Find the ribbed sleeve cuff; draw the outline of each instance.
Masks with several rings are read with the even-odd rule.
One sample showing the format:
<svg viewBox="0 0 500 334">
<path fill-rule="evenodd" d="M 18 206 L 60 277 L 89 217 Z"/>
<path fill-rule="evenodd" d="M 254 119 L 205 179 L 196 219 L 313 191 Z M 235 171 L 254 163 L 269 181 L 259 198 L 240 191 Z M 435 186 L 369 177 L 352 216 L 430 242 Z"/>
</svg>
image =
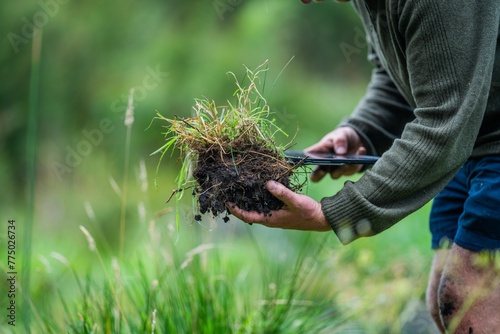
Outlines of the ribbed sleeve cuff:
<svg viewBox="0 0 500 334">
<path fill-rule="evenodd" d="M 359 238 L 370 236 L 376 234 L 370 221 L 362 211 L 357 211 L 352 209 L 355 205 L 340 192 L 332 197 L 326 197 L 321 200 L 322 210 L 327 221 L 342 244 L 346 245 Z M 345 186 L 353 186 L 349 181 Z"/>
</svg>

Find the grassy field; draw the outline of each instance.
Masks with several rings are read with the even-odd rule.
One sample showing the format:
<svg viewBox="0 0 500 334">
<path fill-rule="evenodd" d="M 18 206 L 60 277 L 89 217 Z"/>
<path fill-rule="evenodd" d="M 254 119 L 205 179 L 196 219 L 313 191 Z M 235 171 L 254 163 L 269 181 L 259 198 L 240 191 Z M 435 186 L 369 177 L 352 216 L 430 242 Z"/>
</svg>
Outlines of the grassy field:
<svg viewBox="0 0 500 334">
<path fill-rule="evenodd" d="M 32 249 L 32 274 L 28 305 L 19 297 L 18 302 L 16 331 L 2 323 L 2 331 L 18 333 L 26 316 L 30 315 L 30 327 L 33 333 L 172 333 L 296 333 L 302 332 L 331 333 L 357 332 L 362 333 L 400 332 L 402 324 L 401 315 L 410 301 L 423 299 L 431 253 L 428 246 L 427 207 L 414 214 L 381 235 L 357 241 L 348 246 L 341 246 L 333 233 L 308 233 L 268 229 L 260 226 L 247 226 L 233 218 L 227 223 L 206 216 L 201 224 L 195 221 L 189 193 L 178 204 L 182 224 L 177 232 L 173 205 L 162 204 L 167 192 L 163 186 L 159 192 L 149 186 L 154 168 L 132 163 L 126 210 L 124 253 L 120 255 L 119 233 L 123 192 L 117 181 L 102 171 L 94 176 L 103 186 L 95 187 L 82 181 L 76 188 L 60 190 L 57 195 L 46 197 L 40 193 Z M 318 198 L 339 189 L 344 180 L 309 185 L 306 193 Z M 21 247 L 19 264 L 25 255 Z"/>
<path fill-rule="evenodd" d="M 118 124 L 112 135 L 114 141 L 122 140 L 119 150 L 124 152 L 122 161 L 110 160 L 107 151 L 98 147 L 61 182 L 53 173 L 34 179 L 33 228 L 29 246 L 25 221 L 28 217 L 27 202 L 17 201 L 1 210 L 17 221 L 17 254 L 16 327 L 1 322 L 1 332 L 62 333 L 349 333 L 400 333 L 405 321 L 402 315 L 410 303 L 423 300 L 431 254 L 427 224 L 428 207 L 423 208 L 383 234 L 342 247 L 333 233 L 309 233 L 268 229 L 260 226 L 248 226 L 233 218 L 228 223 L 206 216 L 201 223 L 196 221 L 192 197 L 187 192 L 178 203 L 164 204 L 175 185 L 175 179 L 181 164 L 175 156 L 168 158 L 155 176 L 158 157 L 134 149 L 133 141 L 143 130 Z M 285 115 L 297 125 L 293 112 L 308 107 L 320 110 L 329 108 L 331 100 L 349 91 L 351 99 L 337 100 L 336 107 L 343 110 L 352 109 L 364 88 L 335 86 L 335 94 L 326 99 L 304 100 Z M 321 118 L 305 120 L 293 140 L 303 148 L 318 140 L 318 127 L 325 133 L 330 126 Z M 339 190 L 346 179 L 325 180 L 318 184 L 309 184 L 303 191 L 317 200 Z M 6 252 L 2 252 L 1 269 L 8 274 Z M 327 123 L 336 124 L 342 115 L 334 112 Z M 0 304 L 7 305 L 10 301 L 7 294 L 2 294 Z M 332 89 L 318 84 L 318 94 Z M 25 272 L 29 273 L 28 288 L 23 285 Z M 158 133 L 158 147 L 163 137 Z M 156 179 L 160 187 L 153 187 Z"/>
<path fill-rule="evenodd" d="M 223 102 L 235 89 L 225 73 L 232 71 L 240 78 L 246 64 L 250 69 L 269 59 L 269 75 L 265 95 L 278 125 L 291 136 L 275 139 L 299 149 L 315 143 L 354 108 L 365 89 L 370 69 L 365 60 L 366 46 L 362 41 L 359 22 L 350 6 L 326 3 L 305 7 L 300 3 L 257 1 L 249 2 L 213 1 L 194 5 L 173 0 L 138 2 L 110 0 L 104 4 L 94 1 L 10 2 L 2 3 L 2 27 L 6 27 L 1 52 L 3 81 L 0 85 L 0 183 L 5 187 L 0 196 L 1 228 L 0 232 L 1 310 L 0 333 L 400 333 L 405 324 L 405 312 L 414 301 L 422 301 L 431 257 L 427 224 L 428 207 L 423 208 L 383 234 L 342 247 L 333 233 L 309 233 L 268 229 L 260 226 L 248 226 L 232 218 L 228 223 L 208 217 L 197 223 L 190 193 L 185 193 L 180 203 L 165 203 L 174 188 L 182 162 L 175 155 L 164 159 L 158 175 L 154 175 L 159 157 L 149 155 L 164 144 L 161 123 L 150 121 L 157 115 L 189 117 L 194 97 L 206 96 Z M 346 179 L 310 184 L 303 191 L 318 200 L 339 190 Z M 130 87 L 135 87 L 134 124 L 126 114 Z M 8 240 L 12 235 L 16 243 L 13 269 L 9 268 Z M 15 302 L 15 327 L 8 324 L 11 302 Z M 15 236 L 8 231 L 9 221 L 15 219 Z M 39 22 L 40 34 L 32 32 L 31 22 Z M 15 285 L 6 279 L 15 276 Z"/>
<path fill-rule="evenodd" d="M 178 237 L 170 212 L 137 228 L 126 244 L 127 250 L 123 260 L 106 249 L 105 244 L 92 240 L 78 228 L 64 232 L 66 240 L 53 240 L 54 234 L 46 235 L 34 245 L 31 297 L 31 329 L 36 333 L 59 333 L 66 330 L 72 333 L 137 333 L 156 332 L 199 333 L 296 333 L 300 332 L 343 333 L 347 327 L 362 333 L 398 332 L 402 325 L 400 316 L 410 300 L 423 298 L 429 255 L 426 232 L 419 212 L 397 227 L 378 237 L 359 241 L 349 247 L 340 247 L 332 234 L 310 234 L 269 230 L 256 226 L 244 226 L 235 221 L 225 224 L 221 221 L 208 222 L 205 227 L 194 223 L 184 225 Z M 25 305 L 17 310 L 21 319 L 28 310 Z"/>
</svg>

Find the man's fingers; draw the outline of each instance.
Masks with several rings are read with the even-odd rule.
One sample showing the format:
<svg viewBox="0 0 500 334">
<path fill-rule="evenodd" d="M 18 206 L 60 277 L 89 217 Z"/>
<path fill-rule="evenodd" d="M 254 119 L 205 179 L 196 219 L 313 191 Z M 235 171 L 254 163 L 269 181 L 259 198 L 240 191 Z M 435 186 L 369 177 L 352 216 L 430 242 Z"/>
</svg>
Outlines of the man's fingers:
<svg viewBox="0 0 500 334">
<path fill-rule="evenodd" d="M 358 164 L 349 164 L 341 167 L 331 172 L 330 171 L 330 175 L 333 179 L 337 179 L 343 176 L 349 176 L 354 174 L 358 172 L 362 169 L 362 165 Z"/>
<path fill-rule="evenodd" d="M 363 146 L 362 146 L 358 149 L 357 154 L 360 155 L 365 155 L 367 152 L 366 148 Z"/>
<path fill-rule="evenodd" d="M 284 213 L 280 210 L 267 214 L 259 213 L 252 211 L 246 211 L 240 208 L 233 203 L 227 203 L 228 210 L 237 218 L 248 224 L 258 224 L 263 225 L 269 227 L 281 227 L 278 225 L 276 225 L 276 221 L 281 221 L 286 213 Z"/>
<path fill-rule="evenodd" d="M 348 145 L 347 138 L 344 136 L 337 136 L 332 138 L 333 145 L 334 151 L 336 154 L 343 155 L 347 153 L 348 149 Z"/>
<path fill-rule="evenodd" d="M 321 180 L 327 173 L 324 169 L 319 166 L 316 166 L 314 170 L 311 172 L 310 176 L 310 180 L 314 182 L 317 182 Z"/>
<path fill-rule="evenodd" d="M 259 223 L 263 221 L 265 217 L 263 215 L 256 212 L 250 211 L 246 211 L 240 208 L 233 203 L 227 203 L 227 207 L 231 213 L 232 214 L 236 217 L 245 222 L 250 223 Z"/>
<path fill-rule="evenodd" d="M 363 166 L 359 164 L 347 164 L 329 171 L 331 176 L 333 179 L 337 179 L 343 176 L 347 176 L 352 175 L 360 171 L 362 171 L 361 170 Z M 356 151 L 356 154 L 361 155 L 367 154 L 366 153 L 366 148 L 362 146 Z"/>
<path fill-rule="evenodd" d="M 342 155 L 347 153 L 347 149 L 348 145 L 347 139 L 343 136 L 331 136 L 323 139 L 318 143 L 311 146 L 304 150 L 307 152 L 330 152 Z"/>
<path fill-rule="evenodd" d="M 297 194 L 280 183 L 275 181 L 268 181 L 266 185 L 267 189 L 271 192 L 272 195 L 284 202 L 285 206 L 300 206 L 301 203 L 298 197 L 302 196 Z"/>
<path fill-rule="evenodd" d="M 266 187 L 271 194 L 285 203 L 285 205 L 288 201 L 289 203 L 290 193 L 294 194 L 293 192 L 280 183 L 272 180 L 266 183 Z"/>
<path fill-rule="evenodd" d="M 310 176 L 311 181 L 316 182 L 320 181 L 326 174 L 337 175 L 342 175 L 344 166 L 316 166 L 314 170 L 312 172 Z"/>
</svg>

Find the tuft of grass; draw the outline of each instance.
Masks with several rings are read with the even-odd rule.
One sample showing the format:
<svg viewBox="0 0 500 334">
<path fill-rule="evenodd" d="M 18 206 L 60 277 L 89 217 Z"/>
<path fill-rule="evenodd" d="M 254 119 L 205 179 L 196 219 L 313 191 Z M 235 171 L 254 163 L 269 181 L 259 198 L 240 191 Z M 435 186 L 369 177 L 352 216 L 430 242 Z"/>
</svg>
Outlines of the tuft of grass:
<svg viewBox="0 0 500 334">
<path fill-rule="evenodd" d="M 125 114 L 124 124 L 126 128 L 125 158 L 124 163 L 124 173 L 121 198 L 122 198 L 122 202 L 120 222 L 119 242 L 120 246 L 120 258 L 123 258 L 124 253 L 125 241 L 126 217 L 127 198 L 128 180 L 128 174 L 130 154 L 131 131 L 134 120 L 134 108 L 133 103 L 134 89 L 132 88 L 129 93 L 128 105 Z"/>
<path fill-rule="evenodd" d="M 253 144 L 271 149 L 279 148 L 274 141 L 274 137 L 277 132 L 285 134 L 282 129 L 277 126 L 275 120 L 269 119 L 270 109 L 266 100 L 258 89 L 259 75 L 268 70 L 263 63 L 254 72 L 246 68 L 246 78 L 249 82 L 246 88 L 237 80 L 235 74 L 231 72 L 227 73 L 234 78 L 237 88 L 233 96 L 237 97 L 235 104 L 228 101 L 226 106 L 219 106 L 212 100 L 204 99 L 196 99 L 193 109 L 193 117 L 187 118 L 175 117 L 170 119 L 158 114 L 158 118 L 169 123 L 165 133 L 166 143 L 152 154 L 162 153 L 162 157 L 167 152 L 175 148 L 180 149 L 181 157 L 186 158 L 213 147 L 219 147 L 221 151 L 227 154 L 231 152 L 233 147 L 240 143 Z"/>
<path fill-rule="evenodd" d="M 250 83 L 246 86 L 239 82 L 233 72 L 227 73 L 234 78 L 237 88 L 233 95 L 237 99 L 232 104 L 229 100 L 226 106 L 218 106 L 215 101 L 206 98 L 200 99 L 195 99 L 195 104 L 193 108 L 193 116 L 189 118 L 175 117 L 171 119 L 159 114 L 157 118 L 168 123 L 165 134 L 166 143 L 152 154 L 162 153 L 158 166 L 167 152 L 173 152 L 177 148 L 180 152 L 180 158 L 186 162 L 182 167 L 178 180 L 179 189 L 189 182 L 187 173 L 200 152 L 206 151 L 213 147 L 218 147 L 223 154 L 229 154 L 233 152 L 233 148 L 243 144 L 260 146 L 281 152 L 286 148 L 276 144 L 274 138 L 277 132 L 287 135 L 276 123 L 275 119 L 269 119 L 270 114 L 270 108 L 258 87 L 260 83 L 260 75 L 267 71 L 266 62 L 253 71 L 247 68 L 245 78 Z"/>
</svg>

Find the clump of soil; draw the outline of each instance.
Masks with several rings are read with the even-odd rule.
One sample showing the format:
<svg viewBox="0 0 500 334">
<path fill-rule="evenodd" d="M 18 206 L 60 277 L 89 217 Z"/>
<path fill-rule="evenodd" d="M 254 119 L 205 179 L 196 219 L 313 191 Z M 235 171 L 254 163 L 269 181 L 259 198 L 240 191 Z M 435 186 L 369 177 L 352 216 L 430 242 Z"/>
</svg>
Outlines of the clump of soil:
<svg viewBox="0 0 500 334">
<path fill-rule="evenodd" d="M 290 188 L 290 177 L 293 171 L 292 167 L 279 153 L 267 148 L 256 145 L 248 145 L 243 147 L 233 147 L 233 153 L 225 153 L 218 147 L 213 147 L 202 153 L 199 153 L 197 166 L 193 172 L 193 176 L 197 183 L 194 193 L 198 198 L 200 213 L 209 213 L 216 216 L 226 211 L 226 203 L 230 202 L 245 210 L 268 214 L 273 210 L 277 210 L 283 207 L 283 202 L 270 194 L 265 185 L 268 180 L 275 180 Z"/>
</svg>

